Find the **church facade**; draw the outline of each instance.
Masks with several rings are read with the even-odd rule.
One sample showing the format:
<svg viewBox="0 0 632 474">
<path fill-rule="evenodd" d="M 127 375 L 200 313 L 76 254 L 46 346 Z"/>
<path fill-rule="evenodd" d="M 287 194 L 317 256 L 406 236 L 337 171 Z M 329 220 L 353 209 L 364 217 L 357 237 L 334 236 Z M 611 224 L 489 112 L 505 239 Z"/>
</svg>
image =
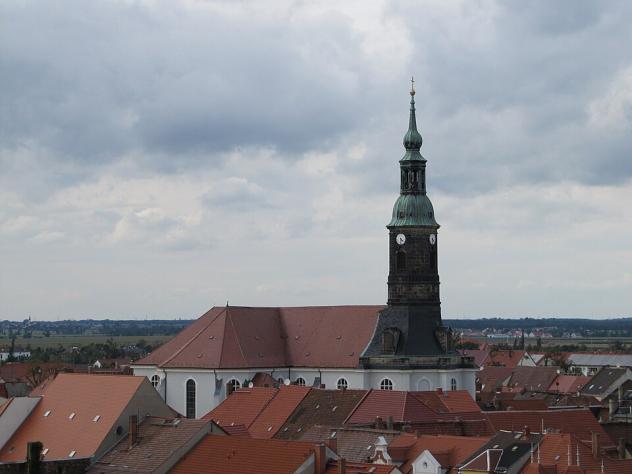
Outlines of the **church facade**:
<svg viewBox="0 0 632 474">
<path fill-rule="evenodd" d="M 411 89 L 409 124 L 404 139 L 405 154 L 400 161 L 400 195 L 397 199 L 388 225 L 389 253 L 388 300 L 386 306 L 276 307 L 214 307 L 172 339 L 133 366 L 134 374 L 147 376 L 168 404 L 187 417 L 201 417 L 223 401 L 232 390 L 251 385 L 294 384 L 336 389 L 423 390 L 468 390 L 474 398 L 476 367 L 472 359 L 455 351 L 452 330 L 443 326 L 441 318 L 438 265 L 438 226 L 432 204 L 426 193 L 426 160 L 421 154 L 422 138 L 417 129 L 414 93 Z"/>
</svg>

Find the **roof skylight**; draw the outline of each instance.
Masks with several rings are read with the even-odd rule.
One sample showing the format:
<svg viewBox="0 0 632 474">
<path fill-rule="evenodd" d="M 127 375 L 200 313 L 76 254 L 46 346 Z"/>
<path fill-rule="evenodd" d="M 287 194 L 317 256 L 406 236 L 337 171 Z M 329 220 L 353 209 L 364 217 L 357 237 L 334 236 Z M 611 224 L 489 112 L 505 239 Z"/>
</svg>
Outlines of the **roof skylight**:
<svg viewBox="0 0 632 474">
<path fill-rule="evenodd" d="M 74 457 L 76 453 L 76 452 L 77 451 L 73 450 L 69 453 L 68 457 Z"/>
<path fill-rule="evenodd" d="M 50 415 L 51 411 L 52 410 L 47 410 L 43 415 L 44 417 L 48 417 Z"/>
</svg>

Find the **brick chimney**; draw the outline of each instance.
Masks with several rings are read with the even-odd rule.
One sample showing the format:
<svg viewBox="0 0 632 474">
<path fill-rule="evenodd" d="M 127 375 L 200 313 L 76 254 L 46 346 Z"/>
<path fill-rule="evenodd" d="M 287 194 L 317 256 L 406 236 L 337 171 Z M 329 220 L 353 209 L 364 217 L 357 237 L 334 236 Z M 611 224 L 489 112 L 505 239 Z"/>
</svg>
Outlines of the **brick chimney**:
<svg viewBox="0 0 632 474">
<path fill-rule="evenodd" d="M 332 439 L 331 437 L 326 440 L 326 444 L 329 448 L 330 449 L 336 453 L 337 453 L 337 438 L 333 437 Z"/>
<path fill-rule="evenodd" d="M 346 459 L 344 458 L 339 458 L 337 468 L 338 466 L 337 473 L 340 474 L 346 474 Z"/>
<path fill-rule="evenodd" d="M 324 474 L 326 470 L 327 466 L 327 449 L 326 445 L 321 443 L 315 450 L 315 471 L 314 469 L 315 474 Z"/>
<path fill-rule="evenodd" d="M 598 459 L 600 454 L 599 433 L 595 432 L 591 432 L 592 448 L 592 454 L 594 459 L 596 460 Z"/>
<path fill-rule="evenodd" d="M 138 419 L 136 415 L 129 415 L 129 429 L 128 433 L 129 445 L 130 450 L 138 441 Z"/>
<path fill-rule="evenodd" d="M 393 416 L 391 415 L 390 414 L 387 418 L 387 424 L 386 426 L 388 430 L 393 430 L 394 424 Z"/>
</svg>

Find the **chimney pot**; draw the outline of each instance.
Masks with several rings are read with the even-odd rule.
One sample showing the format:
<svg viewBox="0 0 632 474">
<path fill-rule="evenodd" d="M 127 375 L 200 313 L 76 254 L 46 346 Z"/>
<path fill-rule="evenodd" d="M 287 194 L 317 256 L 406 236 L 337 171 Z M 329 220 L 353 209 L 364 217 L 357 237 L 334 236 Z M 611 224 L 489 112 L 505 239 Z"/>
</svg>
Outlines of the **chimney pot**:
<svg viewBox="0 0 632 474">
<path fill-rule="evenodd" d="M 596 432 L 592 432 L 591 434 L 592 448 L 592 454 L 594 459 L 598 459 L 600 454 L 599 435 L 600 434 Z"/>
<path fill-rule="evenodd" d="M 327 459 L 326 448 L 326 444 L 320 443 L 315 451 L 315 474 L 324 474 L 326 470 L 327 464 Z"/>
</svg>

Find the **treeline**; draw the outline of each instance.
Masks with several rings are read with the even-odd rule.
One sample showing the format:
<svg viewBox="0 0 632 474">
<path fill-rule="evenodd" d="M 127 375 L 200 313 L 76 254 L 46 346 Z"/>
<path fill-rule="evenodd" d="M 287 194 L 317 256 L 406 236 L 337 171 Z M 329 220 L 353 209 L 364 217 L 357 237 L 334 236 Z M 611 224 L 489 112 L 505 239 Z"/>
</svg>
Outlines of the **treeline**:
<svg viewBox="0 0 632 474">
<path fill-rule="evenodd" d="M 444 322 L 449 326 L 461 329 L 481 330 L 486 329 L 500 330 L 509 329 L 524 329 L 525 331 L 535 329 L 556 329 L 566 331 L 586 332 L 595 335 L 602 333 L 609 336 L 613 333 L 632 333 L 632 318 L 608 319 L 596 320 L 598 319 L 576 318 L 538 318 L 527 317 L 518 319 L 500 318 L 460 319 L 444 319 Z"/>
</svg>

